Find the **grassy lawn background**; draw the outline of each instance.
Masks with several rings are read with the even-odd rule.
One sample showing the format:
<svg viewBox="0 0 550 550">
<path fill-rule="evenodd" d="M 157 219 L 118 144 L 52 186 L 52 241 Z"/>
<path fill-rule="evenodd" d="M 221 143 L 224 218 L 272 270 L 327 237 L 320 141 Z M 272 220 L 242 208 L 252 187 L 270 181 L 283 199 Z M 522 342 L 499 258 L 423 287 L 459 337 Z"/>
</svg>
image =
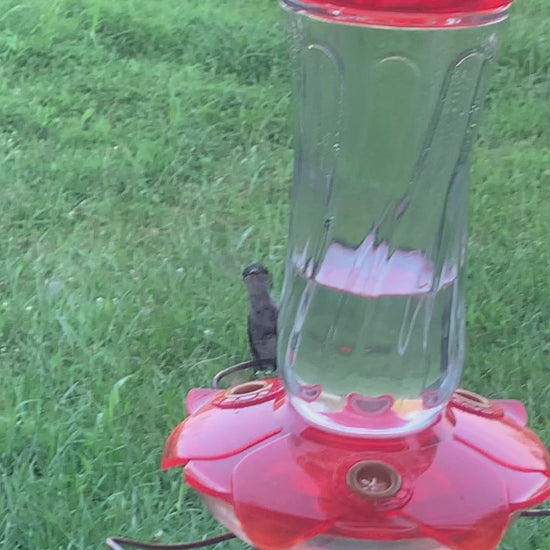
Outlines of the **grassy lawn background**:
<svg viewBox="0 0 550 550">
<path fill-rule="evenodd" d="M 159 472 L 159 459 L 166 436 L 184 415 L 183 399 L 190 387 L 207 385 L 215 371 L 248 356 L 244 327 L 246 304 L 239 272 L 244 264 L 260 259 L 271 267 L 278 290 L 282 281 L 292 160 L 287 53 L 278 6 L 270 0 L 119 0 L 110 3 L 99 0 L 4 0 L 0 14 L 0 427 L 0 547 L 11 550 L 93 549 L 109 534 L 170 541 L 189 540 L 222 531 L 203 509 L 196 495 L 181 483 L 181 471 Z M 528 408 L 532 426 L 550 445 L 550 4 L 547 0 L 518 0 L 504 41 L 476 151 L 472 179 L 468 295 L 468 345 L 466 374 L 462 385 L 488 395 L 523 399 Z M 550 521 L 522 520 L 511 531 L 501 548 L 509 550 L 550 550 Z"/>
</svg>

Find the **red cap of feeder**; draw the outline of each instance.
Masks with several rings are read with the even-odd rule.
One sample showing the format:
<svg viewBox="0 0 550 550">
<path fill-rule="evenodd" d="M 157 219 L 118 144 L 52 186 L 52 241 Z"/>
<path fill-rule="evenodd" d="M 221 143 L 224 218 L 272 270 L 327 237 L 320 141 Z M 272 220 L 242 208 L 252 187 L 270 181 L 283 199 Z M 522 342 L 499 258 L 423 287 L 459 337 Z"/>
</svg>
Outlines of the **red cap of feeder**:
<svg viewBox="0 0 550 550">
<path fill-rule="evenodd" d="M 460 26 L 485 23 L 501 19 L 506 16 L 508 9 L 514 0 L 329 0 L 282 0 L 293 9 L 304 9 L 323 18 L 386 26 L 415 27 L 431 27 Z"/>
<path fill-rule="evenodd" d="M 324 2 L 344 7 L 354 7 L 364 9 L 368 9 L 388 11 L 392 10 L 397 11 L 416 11 L 435 12 L 469 11 L 472 12 L 509 7 L 513 0 L 333 0 L 330 2 Z M 302 3 L 309 4 L 308 0 L 301 0 Z"/>
<path fill-rule="evenodd" d="M 428 541 L 453 550 L 494 550 L 511 519 L 521 510 L 538 504 L 550 496 L 550 458 L 537 436 L 525 427 L 526 413 L 520 402 L 505 400 L 491 401 L 470 392 L 458 391 L 439 420 L 425 431 L 404 437 L 382 440 L 368 440 L 331 434 L 309 426 L 290 406 L 278 379 L 243 384 L 229 390 L 191 390 L 187 403 L 190 416 L 174 430 L 165 447 L 161 467 L 183 466 L 187 483 L 201 493 L 216 517 L 238 536 L 258 548 L 279 550 L 319 543 L 332 547 L 330 542 L 345 539 L 384 541 Z"/>
</svg>

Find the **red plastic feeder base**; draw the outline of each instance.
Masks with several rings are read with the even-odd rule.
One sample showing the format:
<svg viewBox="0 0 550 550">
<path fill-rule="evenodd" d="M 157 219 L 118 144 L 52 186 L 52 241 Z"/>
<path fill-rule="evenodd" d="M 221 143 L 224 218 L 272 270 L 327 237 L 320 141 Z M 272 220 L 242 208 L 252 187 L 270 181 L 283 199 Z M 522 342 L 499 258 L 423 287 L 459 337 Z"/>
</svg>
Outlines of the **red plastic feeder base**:
<svg viewBox="0 0 550 550">
<path fill-rule="evenodd" d="M 490 400 L 459 389 L 438 422 L 422 432 L 397 439 L 369 439 L 345 437 L 324 432 L 309 425 L 291 408 L 278 378 L 243 384 L 227 390 L 194 389 L 188 394 L 187 405 L 190 415 L 173 431 L 166 444 L 162 460 L 163 469 L 183 465 L 187 483 L 200 492 L 216 517 L 239 537 L 254 546 L 265 550 L 329 548 L 360 548 L 382 550 L 494 550 L 510 523 L 521 510 L 537 505 L 550 496 L 550 457 L 538 437 L 526 427 L 527 415 L 520 401 Z"/>
</svg>

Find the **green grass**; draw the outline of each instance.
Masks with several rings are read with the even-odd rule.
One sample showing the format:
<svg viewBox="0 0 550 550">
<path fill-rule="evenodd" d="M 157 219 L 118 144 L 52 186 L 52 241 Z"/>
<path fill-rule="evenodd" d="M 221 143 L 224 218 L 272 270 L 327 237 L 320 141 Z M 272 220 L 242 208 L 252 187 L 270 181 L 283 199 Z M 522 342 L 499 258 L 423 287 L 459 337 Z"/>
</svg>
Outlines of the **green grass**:
<svg viewBox="0 0 550 550">
<path fill-rule="evenodd" d="M 183 399 L 190 387 L 207 385 L 215 371 L 247 356 L 245 325 L 246 305 L 239 275 L 243 264 L 262 259 L 271 267 L 278 290 L 282 281 L 292 166 L 288 62 L 278 7 L 269 0 L 119 0 L 110 3 L 99 0 L 4 0 L 0 16 L 0 457 L 0 547 L 9 550 L 93 549 L 110 533 L 168 541 L 199 538 L 220 531 L 193 493 L 181 483 L 181 471 L 159 472 L 159 459 L 166 436 L 184 415 Z M 472 179 L 468 295 L 468 354 L 464 386 L 489 395 L 519 398 L 526 402 L 534 429 L 550 444 L 550 79 L 550 4 L 545 0 L 518 0 L 502 49 L 476 151 Z M 506 550 L 550 549 L 550 521 L 523 521 L 513 528 L 501 547 Z"/>
</svg>

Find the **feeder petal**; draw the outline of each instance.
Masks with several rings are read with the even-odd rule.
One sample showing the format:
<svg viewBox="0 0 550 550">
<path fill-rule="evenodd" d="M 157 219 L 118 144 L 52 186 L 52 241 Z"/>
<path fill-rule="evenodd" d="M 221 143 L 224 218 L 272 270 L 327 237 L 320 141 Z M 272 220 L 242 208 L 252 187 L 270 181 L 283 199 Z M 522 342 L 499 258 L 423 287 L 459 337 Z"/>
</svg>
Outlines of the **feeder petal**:
<svg viewBox="0 0 550 550">
<path fill-rule="evenodd" d="M 519 511 L 536 506 L 550 497 L 550 478 L 547 474 L 531 472 L 526 473 L 514 471 L 502 474 L 506 477 L 509 504 L 511 511 Z"/>
<path fill-rule="evenodd" d="M 163 455 L 162 464 L 163 469 L 185 464 L 190 460 L 207 460 L 220 459 L 237 454 L 281 432 L 286 410 L 281 410 L 276 400 L 282 389 L 278 381 L 270 381 L 269 389 L 259 395 L 250 397 L 246 394 L 235 394 L 224 391 L 209 390 L 203 392 L 191 390 L 188 402 L 189 410 L 194 412 L 174 430 L 167 441 Z"/>
<path fill-rule="evenodd" d="M 519 425 L 523 427 L 527 426 L 528 417 L 527 412 L 524 405 L 520 401 L 514 400 L 510 400 L 500 399 L 498 400 L 494 400 L 493 402 L 504 410 L 506 417 L 514 421 Z"/>
<path fill-rule="evenodd" d="M 322 487 L 315 478 L 308 476 L 304 471 L 292 458 L 292 437 L 288 435 L 265 444 L 248 454 L 237 466 L 233 474 L 233 495 L 236 514 L 247 536 L 255 546 L 264 549 L 276 549 L 289 548 L 299 543 L 325 531 L 333 522 L 333 518 L 328 517 L 325 506 L 328 495 L 323 494 Z"/>
<path fill-rule="evenodd" d="M 457 442 L 448 441 L 440 444 L 430 468 L 416 480 L 414 496 L 401 512 L 404 516 L 415 520 L 426 536 L 453 550 L 493 550 L 497 545 L 508 523 L 509 515 L 506 486 L 503 481 L 494 470 L 494 466 Z"/>
<path fill-rule="evenodd" d="M 178 466 L 183 466 L 188 463 L 188 458 L 180 454 L 178 449 L 180 440 L 183 436 L 182 432 L 185 426 L 185 421 L 183 421 L 172 431 L 165 444 L 161 461 L 161 469 L 166 470 Z"/>
<path fill-rule="evenodd" d="M 453 433 L 453 438 L 498 464 L 520 471 L 544 472 L 550 476 L 550 460 L 547 452 L 539 438 L 531 431 L 519 424 L 510 416 L 499 419 L 491 419 L 475 414 L 470 414 L 453 408 L 456 419 L 456 423 Z"/>
<path fill-rule="evenodd" d="M 237 454 L 223 459 L 215 460 L 191 461 L 185 466 L 184 471 L 185 480 L 191 487 L 199 492 L 199 493 L 221 499 L 227 502 L 232 502 L 232 488 L 231 481 L 234 469 L 244 456 Z"/>
</svg>

